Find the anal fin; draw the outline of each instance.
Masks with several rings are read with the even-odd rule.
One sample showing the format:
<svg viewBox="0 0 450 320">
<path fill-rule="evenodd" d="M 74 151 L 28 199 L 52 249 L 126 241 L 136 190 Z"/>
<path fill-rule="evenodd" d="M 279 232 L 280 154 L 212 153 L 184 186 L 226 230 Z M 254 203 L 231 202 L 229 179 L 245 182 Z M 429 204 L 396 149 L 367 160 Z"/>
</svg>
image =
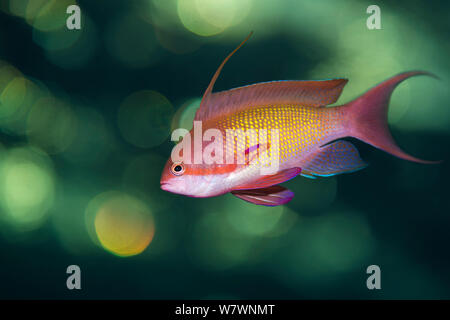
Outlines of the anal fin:
<svg viewBox="0 0 450 320">
<path fill-rule="evenodd" d="M 314 178 L 314 176 L 321 176 L 323 177 L 352 172 L 359 170 L 367 166 L 367 164 L 361 159 L 358 151 L 352 143 L 344 140 L 339 140 L 335 142 L 320 148 L 320 149 L 310 155 L 305 160 L 301 174 L 307 177 Z"/>
</svg>

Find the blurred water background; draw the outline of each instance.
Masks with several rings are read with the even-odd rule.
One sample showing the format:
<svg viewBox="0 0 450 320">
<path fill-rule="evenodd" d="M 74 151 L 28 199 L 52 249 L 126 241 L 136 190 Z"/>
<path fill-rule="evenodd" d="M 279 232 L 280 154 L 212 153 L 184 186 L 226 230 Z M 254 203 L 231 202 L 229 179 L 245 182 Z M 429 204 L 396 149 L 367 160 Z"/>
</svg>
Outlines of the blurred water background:
<svg viewBox="0 0 450 320">
<path fill-rule="evenodd" d="M 358 142 L 363 158 L 371 164 L 367 169 L 353 174 L 315 180 L 299 177 L 285 184 L 297 194 L 286 206 L 270 208 L 252 205 L 229 195 L 206 199 L 195 199 L 167 193 L 159 189 L 160 173 L 173 145 L 168 136 L 174 128 L 189 128 L 203 92 L 221 60 L 253 29 L 253 38 L 229 61 L 216 85 L 216 91 L 262 81 L 289 79 L 321 79 L 345 77 L 350 80 L 337 104 L 348 102 L 375 84 L 400 72 L 419 69 L 435 73 L 441 80 L 424 77 L 413 78 L 400 85 L 393 95 L 388 119 L 396 140 L 407 152 L 424 159 L 450 159 L 450 95 L 448 90 L 450 73 L 450 3 L 439 1 L 394 1 L 390 2 L 311 0 L 95 0 L 1 0 L 0 5 L 0 298 L 135 298 L 139 299 L 270 298 L 450 298 L 450 236 L 449 161 L 439 165 L 422 165 L 403 161 Z M 366 290 L 366 268 L 373 263 L 381 267 L 382 291 Z M 72 264 L 81 266 L 82 291 L 66 289 L 66 267 Z M 66 8 L 73 3 L 81 6 L 82 30 L 66 29 Z M 382 30 L 366 29 L 367 9 L 370 4 L 380 5 Z"/>
</svg>

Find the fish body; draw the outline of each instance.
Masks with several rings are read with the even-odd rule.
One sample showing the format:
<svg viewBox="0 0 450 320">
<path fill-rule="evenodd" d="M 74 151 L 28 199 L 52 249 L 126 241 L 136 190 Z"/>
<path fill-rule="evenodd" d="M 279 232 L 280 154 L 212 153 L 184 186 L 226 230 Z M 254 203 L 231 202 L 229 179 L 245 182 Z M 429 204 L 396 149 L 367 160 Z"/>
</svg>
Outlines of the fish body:
<svg viewBox="0 0 450 320">
<path fill-rule="evenodd" d="M 376 86 L 352 102 L 341 106 L 325 107 L 337 101 L 348 79 L 338 79 L 318 81 L 279 81 L 259 83 L 212 94 L 213 86 L 224 64 L 247 39 L 229 55 L 219 67 L 205 93 L 195 117 L 194 128 L 183 138 L 183 142 L 201 142 L 200 147 L 195 143 L 181 145 L 183 157 L 181 161 L 170 158 L 163 171 L 160 185 L 164 190 L 193 197 L 210 197 L 230 192 L 241 199 L 255 204 L 272 206 L 284 204 L 291 200 L 294 194 L 278 184 L 300 175 L 311 178 L 329 176 L 356 171 L 366 166 L 355 147 L 343 137 L 354 137 L 403 159 L 423 163 L 434 163 L 410 156 L 401 150 L 392 139 L 387 123 L 388 104 L 391 93 L 398 84 L 411 76 L 429 74 L 421 71 L 406 72 L 393 77 Z M 262 170 L 272 164 L 276 161 L 276 170 L 265 175 Z M 196 129 L 196 123 L 200 123 L 201 127 Z M 239 149 L 242 155 L 239 159 Z"/>
<path fill-rule="evenodd" d="M 345 128 L 342 112 L 339 108 L 319 108 L 291 105 L 281 105 L 279 106 L 261 106 L 233 114 L 213 121 L 204 128 L 204 132 L 211 128 L 217 128 L 225 138 L 227 130 L 241 130 L 245 132 L 267 130 L 267 141 L 272 141 L 271 130 L 279 130 L 279 171 L 295 168 L 305 168 L 310 154 L 322 146 L 345 135 Z M 232 175 L 228 175 L 224 180 L 228 189 L 232 190 L 253 176 L 258 179 L 261 162 L 253 164 L 242 164 L 235 167 Z M 247 150 L 252 147 L 251 139 L 240 139 L 236 137 L 233 150 L 224 143 L 224 150 L 223 154 L 232 153 L 236 154 L 238 149 Z"/>
</svg>

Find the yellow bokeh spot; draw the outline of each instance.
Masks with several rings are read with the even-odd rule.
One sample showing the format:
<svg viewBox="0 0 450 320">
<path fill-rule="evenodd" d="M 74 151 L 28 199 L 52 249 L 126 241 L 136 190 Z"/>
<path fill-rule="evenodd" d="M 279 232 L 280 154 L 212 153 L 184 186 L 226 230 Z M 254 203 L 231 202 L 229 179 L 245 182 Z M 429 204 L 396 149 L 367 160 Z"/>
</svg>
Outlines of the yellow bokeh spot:
<svg viewBox="0 0 450 320">
<path fill-rule="evenodd" d="M 5 132 L 16 134 L 24 134 L 26 130 L 27 117 L 33 103 L 42 96 L 48 95 L 48 91 L 43 85 L 33 82 L 26 78 L 22 77 L 16 69 L 10 66 L 2 66 L 0 70 L 0 125 Z"/>
<path fill-rule="evenodd" d="M 33 21 L 46 4 L 48 4 L 48 0 L 29 0 L 26 5 L 24 14 L 23 18 L 25 18 L 26 22 L 32 25 Z M 10 0 L 13 1 L 15 0 Z"/>
<path fill-rule="evenodd" d="M 78 4 L 75 0 L 9 0 L 6 11 L 11 14 L 23 18 L 30 25 L 34 28 L 46 32 L 51 31 L 65 27 L 67 17 L 66 8 L 70 5 Z"/>
<path fill-rule="evenodd" d="M 196 8 L 195 0 L 178 0 L 178 11 L 179 17 L 185 28 L 192 32 L 201 36 L 211 36 L 222 32 L 225 29 L 213 25 L 204 20 L 199 14 Z"/>
<path fill-rule="evenodd" d="M 219 28 L 225 29 L 231 26 L 235 25 L 243 20 L 248 13 L 251 7 L 251 0 L 217 0 L 213 1 L 207 0 L 196 0 L 198 12 L 204 20 L 213 25 Z"/>
<path fill-rule="evenodd" d="M 154 219 L 149 209 L 145 203 L 134 197 L 120 192 L 112 191 L 103 193 L 96 197 L 89 203 L 86 214 L 88 224 L 93 222 L 96 237 L 103 248 L 112 253 L 119 256 L 124 257 L 136 255 L 142 253 L 148 246 L 153 238 L 155 231 Z"/>
<path fill-rule="evenodd" d="M 2 92 L 0 96 L 0 103 L 2 107 L 0 113 L 0 118 L 8 117 L 12 116 L 22 105 L 24 101 L 26 90 L 26 79 L 22 77 L 16 77 L 10 81 L 5 87 Z"/>
<path fill-rule="evenodd" d="M 28 3 L 31 0 L 9 0 L 8 7 L 6 11 L 11 14 L 16 16 L 23 17 L 25 16 L 26 10 Z"/>
<path fill-rule="evenodd" d="M 1 60 L 0 61 L 0 93 L 2 92 L 9 83 L 12 80 L 16 77 L 21 77 L 22 75 L 20 71 L 14 67 L 9 64 L 8 62 Z"/>
<path fill-rule="evenodd" d="M 30 21 L 32 20 L 33 27 L 42 31 L 49 31 L 66 27 L 66 20 L 68 16 L 66 12 L 67 7 L 71 5 L 76 4 L 76 2 L 72 0 L 47 0 L 45 4 L 38 9 L 33 9 L 36 14 L 34 16 Z M 35 0 L 31 1 L 34 2 Z"/>
</svg>

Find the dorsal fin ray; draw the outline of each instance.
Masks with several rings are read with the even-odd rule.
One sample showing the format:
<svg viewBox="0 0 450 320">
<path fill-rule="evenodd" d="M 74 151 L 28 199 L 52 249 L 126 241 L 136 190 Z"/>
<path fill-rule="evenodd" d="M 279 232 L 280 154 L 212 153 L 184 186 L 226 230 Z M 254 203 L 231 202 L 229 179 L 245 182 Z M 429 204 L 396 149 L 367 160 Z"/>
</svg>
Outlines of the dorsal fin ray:
<svg viewBox="0 0 450 320">
<path fill-rule="evenodd" d="M 332 80 L 313 80 L 309 81 L 295 80 L 275 81 L 258 83 L 225 91 L 214 93 L 209 97 L 207 106 L 197 111 L 195 120 L 206 120 L 228 115 L 244 110 L 264 106 L 281 106 L 286 105 L 316 107 L 322 107 L 336 102 L 348 80 L 346 79 L 334 79 Z"/>
<path fill-rule="evenodd" d="M 204 94 L 194 120 L 207 120 L 235 113 L 244 110 L 248 108 L 272 105 L 290 105 L 299 106 L 322 107 L 336 102 L 348 80 L 344 79 L 319 80 L 307 81 L 280 81 L 264 82 L 232 89 L 215 93 L 212 93 L 213 87 L 225 64 L 238 49 L 249 39 L 253 32 L 251 32 L 223 61 L 214 74 Z"/>
<path fill-rule="evenodd" d="M 197 116 L 201 113 L 207 108 L 207 104 L 213 88 L 216 81 L 222 69 L 226 63 L 236 51 L 238 51 L 243 44 L 250 38 L 253 33 L 254 32 L 250 32 L 250 33 L 233 51 L 225 58 L 216 71 L 211 80 L 206 90 L 205 91 L 195 118 L 197 119 Z"/>
</svg>

